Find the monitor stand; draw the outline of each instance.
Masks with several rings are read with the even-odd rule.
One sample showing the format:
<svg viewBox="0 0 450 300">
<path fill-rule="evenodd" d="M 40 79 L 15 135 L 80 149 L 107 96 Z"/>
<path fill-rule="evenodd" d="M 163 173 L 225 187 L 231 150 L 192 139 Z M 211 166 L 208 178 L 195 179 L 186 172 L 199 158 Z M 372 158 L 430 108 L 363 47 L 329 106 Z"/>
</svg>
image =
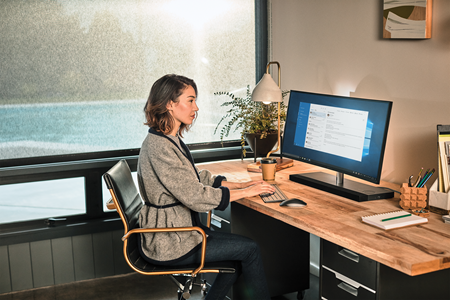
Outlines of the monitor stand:
<svg viewBox="0 0 450 300">
<path fill-rule="evenodd" d="M 353 200 L 360 202 L 364 201 L 394 198 L 394 193 L 391 189 L 373 186 L 350 180 L 343 180 L 343 174 L 338 172 L 335 177 L 331 174 L 320 172 L 314 172 L 312 173 L 293 174 L 288 177 L 292 181 L 325 191 L 331 193 Z"/>
</svg>

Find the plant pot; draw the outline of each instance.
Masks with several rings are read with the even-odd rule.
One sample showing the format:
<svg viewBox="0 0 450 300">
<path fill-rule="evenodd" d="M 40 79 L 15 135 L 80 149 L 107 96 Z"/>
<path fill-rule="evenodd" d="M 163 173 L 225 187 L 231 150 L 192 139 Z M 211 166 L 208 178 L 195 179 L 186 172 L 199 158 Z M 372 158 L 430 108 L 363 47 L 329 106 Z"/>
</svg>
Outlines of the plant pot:
<svg viewBox="0 0 450 300">
<path fill-rule="evenodd" d="M 254 153 L 255 157 L 266 157 L 269 152 L 273 149 L 278 140 L 278 134 L 276 131 L 275 133 L 271 133 L 267 134 L 267 137 L 263 139 L 260 139 L 260 134 L 245 133 L 245 138 L 250 147 Z M 255 143 L 256 140 L 256 145 Z"/>
</svg>

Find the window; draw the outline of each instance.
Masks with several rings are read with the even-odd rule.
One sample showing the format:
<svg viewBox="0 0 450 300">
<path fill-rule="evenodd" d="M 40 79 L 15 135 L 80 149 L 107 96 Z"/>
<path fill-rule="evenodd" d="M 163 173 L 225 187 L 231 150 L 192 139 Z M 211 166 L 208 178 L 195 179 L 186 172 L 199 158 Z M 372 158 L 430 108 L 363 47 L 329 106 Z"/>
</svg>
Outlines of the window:
<svg viewBox="0 0 450 300">
<path fill-rule="evenodd" d="M 226 110 L 220 107 L 221 101 L 212 95 L 217 91 L 245 91 L 245 86 L 255 84 L 255 0 L 169 0 L 78 1 L 72 0 L 42 1 L 38 0 L 26 1 L 7 0 L 2 2 L 1 20 L 0 69 L 0 160 L 17 159 L 31 157 L 140 148 L 147 131 L 142 110 L 151 86 L 155 80 L 167 73 L 177 73 L 193 78 L 198 86 L 199 116 L 193 129 L 185 138 L 185 143 L 200 143 L 220 140 L 218 135 L 213 134 L 216 125 Z M 239 139 L 238 132 L 228 138 Z"/>
<path fill-rule="evenodd" d="M 91 219 L 107 216 L 104 204 L 109 198 L 109 192 L 104 190 L 101 176 L 108 164 L 120 157 L 130 158 L 135 171 L 136 154 L 147 132 L 144 122 L 143 107 L 153 82 L 165 74 L 174 73 L 193 78 L 198 86 L 199 116 L 194 127 L 184 137 L 186 144 L 219 142 L 219 134 L 214 134 L 215 126 L 226 110 L 219 105 L 226 99 L 212 95 L 217 91 L 229 91 L 245 96 L 246 85 L 255 85 L 258 70 L 265 71 L 266 53 L 266 2 L 262 0 L 105 0 L 87 1 L 65 0 L 44 1 L 36 0 L 23 1 L 3 0 L 0 12 L 1 27 L 0 60 L 0 176 L 1 211 L 9 216 L 0 215 L 0 224 L 52 217 L 77 216 L 81 214 Z M 41 190 L 49 206 L 45 207 L 39 197 L 23 193 L 18 207 L 8 206 L 18 194 L 29 190 Z M 202 145 L 196 145 L 205 161 L 213 157 Z M 228 140 L 239 140 L 239 132 L 229 135 Z M 227 150 L 225 157 L 236 155 Z"/>
<path fill-rule="evenodd" d="M 84 189 L 84 177 L 34 182 L 20 183 L 8 185 L 0 185 L 0 215 L 0 223 L 7 223 L 62 216 L 68 216 L 82 214 L 86 213 Z"/>
</svg>

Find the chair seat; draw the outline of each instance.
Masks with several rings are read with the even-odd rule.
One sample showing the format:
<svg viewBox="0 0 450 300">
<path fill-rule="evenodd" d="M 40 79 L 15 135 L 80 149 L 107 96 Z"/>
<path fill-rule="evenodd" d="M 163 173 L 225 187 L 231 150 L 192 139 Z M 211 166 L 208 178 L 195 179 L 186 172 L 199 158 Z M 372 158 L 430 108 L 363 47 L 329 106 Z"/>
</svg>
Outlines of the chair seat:
<svg viewBox="0 0 450 300">
<path fill-rule="evenodd" d="M 138 242 L 139 234 L 133 234 L 128 237 L 127 251 L 127 255 L 130 262 L 137 269 L 142 272 L 168 272 L 166 271 L 175 272 L 192 271 L 198 268 L 199 264 L 182 265 L 172 266 L 165 266 L 153 264 L 144 259 L 139 250 L 139 244 Z M 203 269 L 198 273 L 235 273 L 238 268 L 238 262 L 232 261 L 222 261 L 218 262 L 205 263 Z M 138 228 L 137 223 L 133 227 Z"/>
<path fill-rule="evenodd" d="M 156 265 L 152 264 L 144 260 L 140 255 L 134 263 L 133 261 L 133 265 L 141 271 L 146 272 L 153 272 L 172 271 L 174 272 L 179 271 L 180 273 L 184 271 L 190 271 L 195 270 L 198 266 L 198 264 L 185 265 L 169 266 L 164 266 Z M 217 269 L 219 273 L 235 273 L 237 266 L 238 262 L 228 261 L 223 261 L 219 262 L 205 263 L 204 268 L 198 273 L 210 273 Z"/>
</svg>

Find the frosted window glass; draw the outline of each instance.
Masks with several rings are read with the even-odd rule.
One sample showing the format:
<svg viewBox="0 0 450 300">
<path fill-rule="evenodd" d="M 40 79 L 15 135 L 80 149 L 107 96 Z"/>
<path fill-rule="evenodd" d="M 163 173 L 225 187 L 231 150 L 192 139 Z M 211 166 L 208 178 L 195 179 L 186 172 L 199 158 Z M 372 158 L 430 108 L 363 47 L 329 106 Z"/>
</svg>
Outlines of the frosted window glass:
<svg viewBox="0 0 450 300">
<path fill-rule="evenodd" d="M 34 182 L 5 185 L 0 185 L 0 224 L 44 218 L 82 214 L 86 212 L 85 200 L 84 177 L 64 179 Z"/>
<path fill-rule="evenodd" d="M 225 113 L 225 109 L 220 107 L 223 100 L 212 95 L 217 91 L 230 91 L 245 94 L 245 86 L 255 84 L 255 37 L 254 0 L 194 0 L 190 1 L 180 0 L 104 0 L 88 1 L 70 0 L 48 1 L 26 1 L 4 0 L 1 5 L 0 16 L 0 70 L 0 159 L 139 148 L 147 132 L 142 111 L 151 86 L 155 80 L 168 73 L 181 74 L 194 79 L 198 86 L 198 96 L 199 116 L 193 129 L 185 137 L 185 143 L 196 143 L 219 140 L 219 134 L 213 134 L 216 124 Z M 228 139 L 239 139 L 239 133 L 235 132 Z"/>
</svg>

